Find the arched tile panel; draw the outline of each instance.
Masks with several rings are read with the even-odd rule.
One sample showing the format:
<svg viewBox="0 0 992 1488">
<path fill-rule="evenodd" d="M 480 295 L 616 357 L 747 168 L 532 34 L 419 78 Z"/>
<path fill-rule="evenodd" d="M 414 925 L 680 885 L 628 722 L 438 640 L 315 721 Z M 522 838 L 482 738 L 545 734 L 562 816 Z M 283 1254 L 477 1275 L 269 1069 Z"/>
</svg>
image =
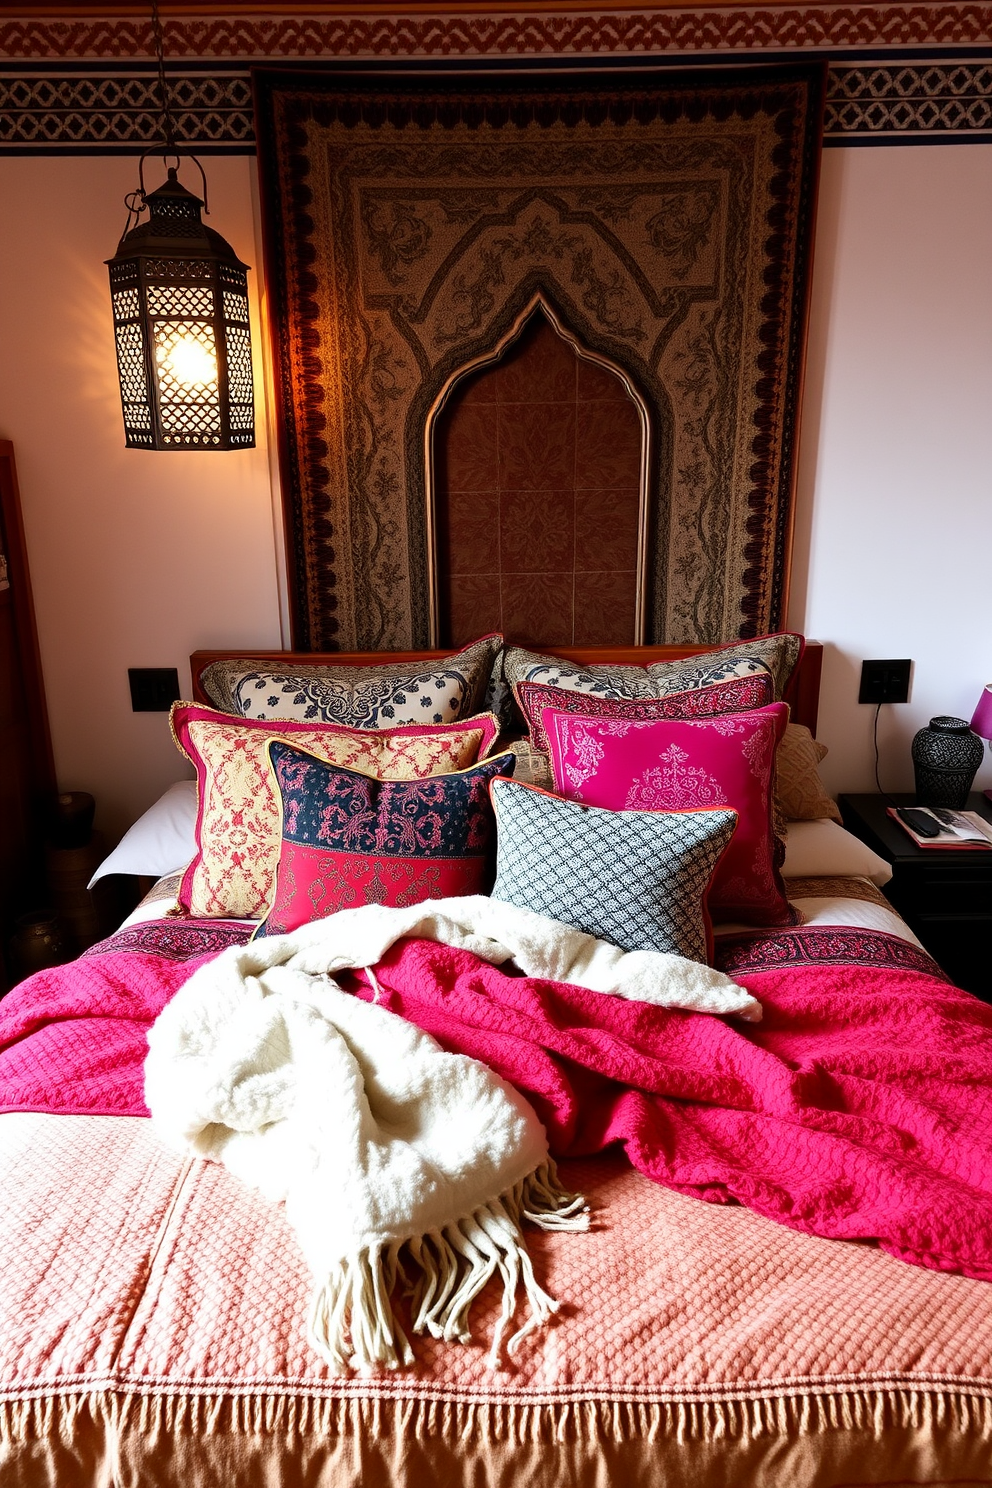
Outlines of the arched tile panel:
<svg viewBox="0 0 992 1488">
<path fill-rule="evenodd" d="M 638 641 L 642 504 L 643 429 L 640 413 L 621 379 L 607 368 L 584 359 L 539 311 L 495 364 L 460 380 L 437 420 L 434 435 L 434 491 L 439 644 L 457 646 L 487 631 L 500 630 L 520 643 L 575 645 L 633 644 Z"/>
</svg>

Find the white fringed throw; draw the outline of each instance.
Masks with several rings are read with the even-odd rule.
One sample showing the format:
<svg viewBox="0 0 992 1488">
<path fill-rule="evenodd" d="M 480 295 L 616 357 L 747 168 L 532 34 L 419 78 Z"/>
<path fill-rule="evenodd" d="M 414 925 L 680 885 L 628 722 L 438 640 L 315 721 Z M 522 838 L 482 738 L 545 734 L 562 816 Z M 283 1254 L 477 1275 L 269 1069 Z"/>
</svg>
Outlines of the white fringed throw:
<svg viewBox="0 0 992 1488">
<path fill-rule="evenodd" d="M 520 1226 L 523 1218 L 546 1229 L 585 1229 L 589 1221 L 584 1202 L 560 1187 L 542 1126 L 524 1098 L 472 1058 L 443 1052 L 433 1039 L 389 1012 L 340 991 L 330 972 L 374 965 L 397 938 L 414 934 L 466 948 L 496 965 L 512 957 L 525 973 L 674 1005 L 760 1017 L 759 1005 L 720 974 L 677 957 L 620 951 L 542 917 L 476 895 L 393 910 L 374 906 L 346 911 L 290 934 L 232 948 L 196 971 L 150 1030 L 145 1094 L 157 1132 L 172 1146 L 222 1163 L 273 1200 L 282 1200 L 316 1281 L 308 1337 L 335 1373 L 412 1363 L 413 1354 L 392 1310 L 391 1294 L 398 1279 L 411 1287 L 413 1332 L 466 1341 L 469 1306 L 495 1271 L 503 1281 L 503 1303 L 489 1358 L 495 1366 L 522 1285 L 529 1307 L 529 1317 L 507 1343 L 508 1352 L 557 1308 L 535 1278 Z"/>
</svg>

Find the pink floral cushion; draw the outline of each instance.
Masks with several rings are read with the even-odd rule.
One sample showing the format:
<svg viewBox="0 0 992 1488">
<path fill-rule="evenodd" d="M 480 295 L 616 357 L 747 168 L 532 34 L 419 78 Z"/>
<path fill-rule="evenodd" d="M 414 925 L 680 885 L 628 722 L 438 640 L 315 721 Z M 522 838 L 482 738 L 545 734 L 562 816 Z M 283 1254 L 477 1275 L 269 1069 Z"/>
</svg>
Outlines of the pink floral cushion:
<svg viewBox="0 0 992 1488">
<path fill-rule="evenodd" d="M 565 797 L 610 810 L 682 810 L 723 805 L 735 809 L 739 817 L 737 830 L 716 871 L 708 899 L 713 920 L 771 926 L 795 923 L 798 917 L 787 901 L 779 869 L 779 849 L 773 826 L 773 773 L 776 749 L 788 721 L 788 706 L 778 703 L 751 711 L 698 720 L 605 719 L 546 708 L 542 712 L 556 790 Z"/>
<path fill-rule="evenodd" d="M 764 670 L 716 684 L 668 694 L 664 697 L 633 699 L 602 698 L 568 689 L 527 681 L 516 684 L 514 692 L 518 705 L 528 725 L 531 743 L 538 749 L 548 752 L 547 736 L 543 721 L 543 711 L 548 708 L 594 717 L 642 720 L 706 718 L 726 713 L 744 711 L 771 704 L 775 698 L 775 682 L 770 670 Z"/>
<path fill-rule="evenodd" d="M 198 917 L 259 918 L 267 912 L 280 853 L 279 804 L 265 749 L 273 737 L 307 750 L 322 760 L 380 778 L 411 780 L 437 776 L 466 768 L 487 755 L 497 735 L 498 721 L 490 714 L 441 725 L 406 725 L 389 729 L 353 728 L 335 724 L 241 719 L 196 704 L 176 703 L 172 709 L 171 722 L 175 742 L 197 770 L 198 809 L 195 833 L 197 851 L 182 879 L 178 900 L 180 906 Z"/>
</svg>

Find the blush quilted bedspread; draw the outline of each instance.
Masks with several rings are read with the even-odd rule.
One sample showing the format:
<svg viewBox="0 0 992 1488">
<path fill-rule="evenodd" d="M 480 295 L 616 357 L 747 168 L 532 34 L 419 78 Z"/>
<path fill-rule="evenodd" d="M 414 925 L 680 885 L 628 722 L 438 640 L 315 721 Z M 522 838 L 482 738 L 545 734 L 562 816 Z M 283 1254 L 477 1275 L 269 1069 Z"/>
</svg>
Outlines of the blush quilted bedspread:
<svg viewBox="0 0 992 1488">
<path fill-rule="evenodd" d="M 44 974 L 0 1007 L 7 1044 L 0 1075 L 12 1112 L 0 1121 L 0 1482 L 7 1488 L 316 1484 L 321 1488 L 468 1482 L 483 1488 L 648 1484 L 698 1488 L 992 1481 L 992 1292 L 987 1275 L 990 1011 L 928 973 L 926 960 L 882 970 L 860 939 L 833 936 L 834 965 L 797 964 L 735 973 L 765 1005 L 765 1022 L 743 1029 L 701 1015 L 586 1006 L 584 993 L 504 975 L 448 948 L 408 942 L 376 969 L 388 1005 L 516 1079 L 539 1109 L 564 1162 L 563 1181 L 587 1194 L 595 1212 L 590 1234 L 527 1235 L 539 1279 L 564 1305 L 552 1327 L 528 1340 L 512 1369 L 495 1376 L 484 1365 L 498 1299 L 484 1294 L 469 1347 L 416 1339 L 417 1369 L 368 1380 L 331 1380 L 304 1338 L 309 1278 L 283 1214 L 215 1165 L 184 1160 L 162 1149 L 146 1121 L 129 1115 L 48 1115 L 42 1109 L 126 1112 L 139 1102 L 143 1028 L 196 962 L 150 948 L 146 929 L 131 944 L 78 962 L 73 975 Z M 909 1266 L 877 1244 L 845 1243 L 803 1231 L 846 1212 L 848 1233 L 877 1236 L 879 1213 L 899 1218 L 888 1248 L 924 1264 Z M 209 944 L 186 933 L 185 952 L 218 949 L 219 927 Z"/>
<path fill-rule="evenodd" d="M 666 1488 L 817 1488 L 868 1483 L 987 1482 L 992 1442 L 992 1311 L 987 1283 L 908 1266 L 878 1249 L 802 1235 L 740 1207 L 709 1205 L 651 1183 L 617 1155 L 565 1162 L 562 1177 L 589 1196 L 597 1215 L 590 1234 L 528 1234 L 537 1275 L 563 1304 L 550 1330 L 527 1339 L 513 1369 L 494 1376 L 484 1365 L 498 1303 L 498 1288 L 481 1297 L 469 1346 L 417 1339 L 417 1369 L 368 1380 L 332 1380 L 306 1341 L 303 1320 L 312 1283 L 280 1207 L 266 1205 L 218 1165 L 185 1161 L 161 1149 L 145 1119 L 14 1114 L 0 1119 L 0 1480 L 6 1488 L 245 1488 L 272 1484 L 328 1488 L 409 1488 L 470 1483 L 476 1488 L 637 1488 L 665 1481 Z"/>
</svg>

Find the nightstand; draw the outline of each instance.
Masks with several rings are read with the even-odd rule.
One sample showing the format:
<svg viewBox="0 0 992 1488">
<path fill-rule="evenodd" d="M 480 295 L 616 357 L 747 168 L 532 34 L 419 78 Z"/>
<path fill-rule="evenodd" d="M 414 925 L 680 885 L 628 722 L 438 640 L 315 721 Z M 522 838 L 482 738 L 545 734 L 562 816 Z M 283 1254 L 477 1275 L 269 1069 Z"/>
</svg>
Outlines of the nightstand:
<svg viewBox="0 0 992 1488">
<path fill-rule="evenodd" d="M 919 848 L 898 823 L 887 815 L 888 805 L 915 805 L 914 795 L 897 794 L 889 798 L 879 795 L 841 795 L 839 801 L 845 827 L 893 865 L 893 878 L 882 890 L 946 973 L 962 988 L 992 1002 L 992 850 L 940 850 Z M 971 793 L 966 807 L 992 822 L 992 803 L 981 793 Z"/>
</svg>

